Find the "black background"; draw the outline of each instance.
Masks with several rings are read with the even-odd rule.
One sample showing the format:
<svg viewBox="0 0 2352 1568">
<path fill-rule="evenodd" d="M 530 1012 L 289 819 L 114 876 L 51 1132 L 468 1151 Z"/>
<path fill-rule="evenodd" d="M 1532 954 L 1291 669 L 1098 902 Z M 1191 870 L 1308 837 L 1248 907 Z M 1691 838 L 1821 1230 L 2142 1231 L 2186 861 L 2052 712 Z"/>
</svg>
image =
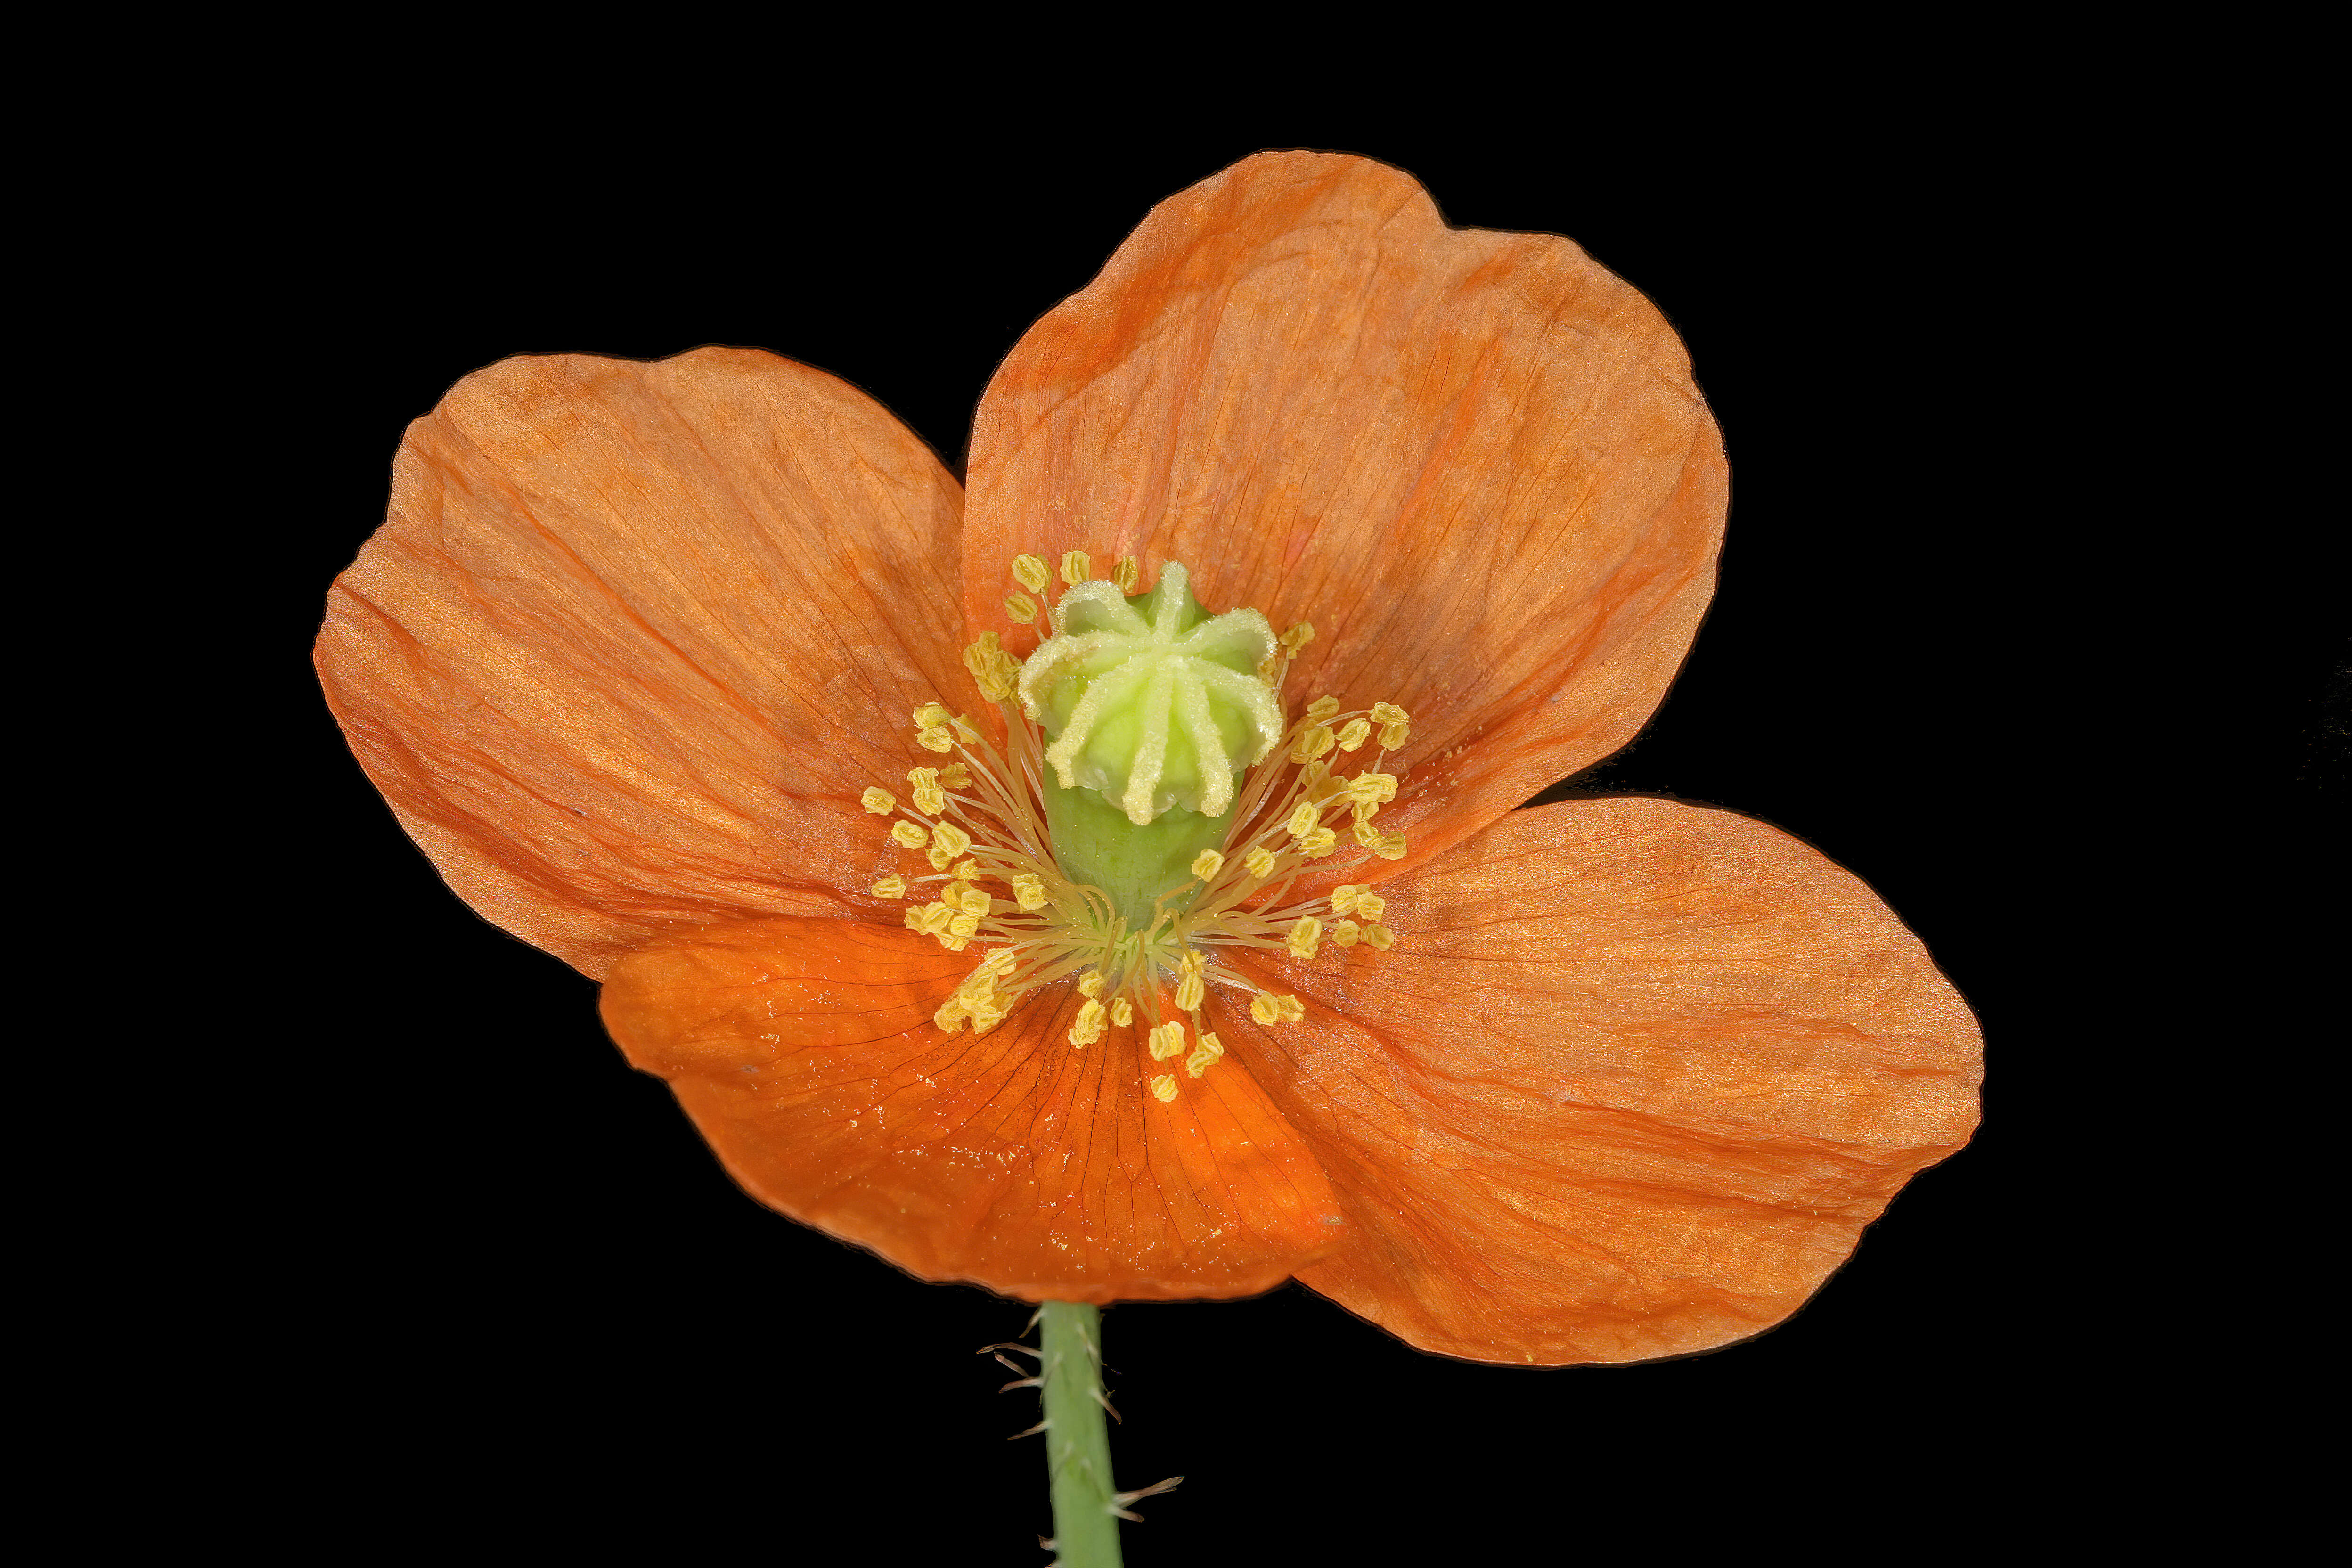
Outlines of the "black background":
<svg viewBox="0 0 2352 1568">
<path fill-rule="evenodd" d="M 2053 850 L 2105 783 L 2083 771 L 2106 668 L 2062 614 L 2087 536 L 2035 488 L 2037 426 L 2009 284 L 2041 221 L 1995 168 L 1968 152 L 1916 147 L 1900 180 L 1855 137 L 1717 147 L 1704 163 L 1607 152 L 1575 132 L 1412 138 L 1302 123 L 1275 136 L 1141 147 L 1052 136 L 948 166 L 858 144 L 789 145 L 698 179 L 630 136 L 467 174 L 393 170 L 365 202 L 254 177 L 291 206 L 268 216 L 287 300 L 262 314 L 299 479 L 265 507 L 267 692 L 279 728 L 284 982 L 247 1005 L 268 1065 L 255 1068 L 257 1211 L 292 1373 L 286 1419 L 354 1459 L 310 1470 L 310 1495 L 352 1529 L 420 1540 L 534 1549 L 577 1532 L 686 1562 L 755 1550 L 777 1561 L 1032 1562 L 1048 1520 L 1033 1403 L 976 1347 L 1019 1334 L 1030 1310 L 973 1288 L 929 1284 L 759 1207 L 729 1183 L 659 1082 L 629 1070 L 599 1028 L 589 981 L 481 922 L 443 888 L 349 758 L 306 668 L 322 594 L 381 519 L 400 433 L 462 374 L 511 353 L 569 351 L 655 358 L 710 342 L 765 347 L 845 376 L 904 418 L 960 474 L 971 411 L 995 363 L 1035 316 L 1085 283 L 1151 204 L 1261 146 L 1306 144 L 1378 156 L 1416 174 L 1454 225 L 1566 233 L 1654 300 L 1681 331 L 1729 447 L 1734 499 L 1718 597 L 1677 684 L 1639 741 L 1564 790 L 1660 794 L 1760 817 L 1812 843 L 1885 896 L 1979 1013 L 1989 1045 L 1984 1126 L 1968 1150 L 1913 1181 L 1811 1304 L 1757 1341 L 1668 1364 L 1528 1372 L 1424 1356 L 1295 1285 L 1244 1303 L 1118 1306 L 1105 1317 L 1121 1484 L 1188 1477 L 1125 1532 L 1129 1563 L 1487 1561 L 1502 1538 L 1555 1531 L 1565 1560 L 1603 1523 L 1643 1529 L 1672 1561 L 1719 1541 L 1821 1548 L 1857 1499 L 1917 1517 L 1923 1539 L 1966 1546 L 2015 1505 L 2067 1485 L 2052 1443 L 2101 1414 L 2095 1358 L 2073 1354 L 2106 1320 L 2075 1288 L 2106 1243 L 2082 1214 L 2078 1133 L 2094 1113 L 2092 1052 L 2061 964 L 2071 890 Z"/>
</svg>

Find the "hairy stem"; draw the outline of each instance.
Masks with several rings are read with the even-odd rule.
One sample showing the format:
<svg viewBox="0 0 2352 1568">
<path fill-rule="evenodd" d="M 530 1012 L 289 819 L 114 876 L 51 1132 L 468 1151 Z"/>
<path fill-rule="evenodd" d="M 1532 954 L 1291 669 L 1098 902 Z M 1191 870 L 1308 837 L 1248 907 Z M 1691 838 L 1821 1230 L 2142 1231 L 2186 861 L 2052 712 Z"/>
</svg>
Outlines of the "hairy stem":
<svg viewBox="0 0 2352 1568">
<path fill-rule="evenodd" d="M 1105 1406 L 1100 1402 L 1099 1312 L 1094 1305 L 1048 1301 L 1042 1305 L 1042 1393 L 1058 1568 L 1118 1568 L 1120 1560 Z"/>
</svg>

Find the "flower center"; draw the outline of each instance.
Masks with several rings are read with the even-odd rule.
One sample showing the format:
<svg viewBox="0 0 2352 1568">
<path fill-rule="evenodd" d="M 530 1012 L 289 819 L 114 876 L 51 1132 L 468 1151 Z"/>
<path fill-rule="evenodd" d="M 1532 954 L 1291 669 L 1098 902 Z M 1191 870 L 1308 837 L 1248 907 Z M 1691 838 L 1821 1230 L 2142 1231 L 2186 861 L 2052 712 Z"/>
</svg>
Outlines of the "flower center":
<svg viewBox="0 0 2352 1568">
<path fill-rule="evenodd" d="M 1390 947 L 1382 898 L 1356 884 L 1301 900 L 1288 898 L 1301 870 L 1340 851 L 1343 822 L 1358 865 L 1403 855 L 1405 839 L 1373 826 L 1398 781 L 1379 765 L 1410 734 L 1406 713 L 1385 700 L 1352 712 L 1327 695 L 1290 721 L 1280 692 L 1290 663 L 1315 634 L 1306 622 L 1277 637 L 1255 608 L 1212 615 L 1192 595 L 1185 567 L 1168 562 L 1150 592 L 1136 595 L 1137 563 L 1121 559 L 1111 581 L 1094 580 L 1087 553 L 1072 551 L 1060 563 L 1066 590 L 1049 613 L 1050 633 L 1024 665 L 988 632 L 964 651 L 964 664 L 1005 721 L 1004 755 L 967 718 L 932 702 L 913 711 L 917 745 L 954 762 L 910 770 L 911 810 L 879 785 L 864 792 L 865 809 L 891 818 L 890 841 L 924 853 L 933 874 L 892 874 L 871 885 L 876 897 L 935 896 L 906 910 L 906 924 L 959 952 L 979 941 L 991 951 L 933 1018 L 943 1031 L 993 1028 L 1028 991 L 1074 975 L 1084 1001 L 1066 1039 L 1083 1050 L 1113 1027 L 1145 1026 L 1152 1063 L 1175 1061 L 1197 1079 L 1224 1053 L 1201 1018 L 1208 985 L 1246 992 L 1252 1018 L 1267 1026 L 1304 1016 L 1297 996 L 1274 994 L 1218 960 L 1225 948 L 1265 948 L 1312 959 L 1326 937 L 1341 949 Z M 1021 588 L 1004 601 L 1012 621 L 1034 622 L 1049 579 L 1043 559 L 1023 554 L 1012 565 Z M 1364 772 L 1344 778 L 1332 764 L 1363 747 L 1377 730 L 1381 747 Z M 1174 1069 L 1149 1076 L 1149 1092 L 1165 1101 L 1181 1092 Z"/>
</svg>

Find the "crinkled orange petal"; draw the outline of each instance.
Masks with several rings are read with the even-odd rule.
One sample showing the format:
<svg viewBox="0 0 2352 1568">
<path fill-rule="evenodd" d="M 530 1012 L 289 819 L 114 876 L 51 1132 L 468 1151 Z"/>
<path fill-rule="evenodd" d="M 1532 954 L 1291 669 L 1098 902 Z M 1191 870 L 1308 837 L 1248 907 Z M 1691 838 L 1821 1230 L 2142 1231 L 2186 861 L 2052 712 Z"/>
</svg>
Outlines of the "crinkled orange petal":
<svg viewBox="0 0 2352 1568">
<path fill-rule="evenodd" d="M 1345 1198 L 1348 1241 L 1301 1279 L 1422 1348 L 1480 1360 L 1550 1364 L 1635 1360 L 1704 1350 L 1755 1333 L 1791 1313 L 1840 1265 L 1905 1180 L 1964 1144 L 1976 1122 L 1980 1044 L 1972 1016 L 1911 934 L 1864 885 L 1795 839 L 1749 819 L 1654 800 L 1612 798 L 1524 810 L 1384 889 L 1395 948 L 1262 966 L 1268 980 L 1307 1002 L 1304 1023 L 1261 1030 L 1244 1016 L 1221 1020 L 1221 1037 L 1306 1137 Z"/>
<path fill-rule="evenodd" d="M 862 891 L 890 867 L 881 821 L 858 806 L 860 790 L 877 782 L 904 796 L 908 710 L 929 699 L 978 702 L 959 661 L 958 489 L 928 449 L 879 405 L 833 376 L 754 350 L 703 349 L 654 364 L 575 355 L 509 359 L 467 377 L 410 429 L 396 461 L 389 519 L 335 585 L 315 657 L 330 701 L 363 767 L 455 890 L 488 919 L 594 975 L 650 934 L 686 922 L 786 912 L 898 917 Z"/>
<path fill-rule="evenodd" d="M 1087 288 L 1051 311 L 1022 339 L 992 380 L 976 416 L 969 472 L 965 546 L 968 627 L 1003 631 L 1011 556 L 1087 549 L 1104 576 L 1118 555 L 1184 562 L 1211 608 L 1258 605 L 1279 629 L 1304 619 L 1317 629 L 1286 689 L 1295 701 L 1328 691 L 1354 704 L 1393 700 L 1412 716 L 1402 792 L 1380 824 L 1407 833 L 1411 854 L 1370 874 L 1389 878 L 1630 741 L 1654 709 L 1684 657 L 1710 595 L 1728 486 L 1721 442 L 1671 326 L 1643 296 L 1559 237 L 1451 229 L 1411 176 L 1361 158 L 1286 152 L 1256 156 L 1159 205 Z"/>
<path fill-rule="evenodd" d="M 1244 1072 L 1217 1070 L 1163 1104 L 1144 1085 L 1163 1068 L 1141 1050 L 1141 1028 L 1116 1029 L 1085 1050 L 1066 1040 L 1079 1000 L 1066 983 L 1031 996 L 992 1033 L 941 1033 L 930 1016 L 975 963 L 913 933 L 840 921 L 788 918 L 719 926 L 659 942 L 617 963 L 603 994 L 605 1024 L 635 1066 L 666 1078 L 738 1183 L 782 1214 L 865 1246 L 923 1279 L 971 1280 L 1024 1299 L 1093 1301 L 1243 1295 L 1266 1289 L 1338 1245 L 1345 1229 L 1328 1182 L 1295 1131 Z"/>
</svg>

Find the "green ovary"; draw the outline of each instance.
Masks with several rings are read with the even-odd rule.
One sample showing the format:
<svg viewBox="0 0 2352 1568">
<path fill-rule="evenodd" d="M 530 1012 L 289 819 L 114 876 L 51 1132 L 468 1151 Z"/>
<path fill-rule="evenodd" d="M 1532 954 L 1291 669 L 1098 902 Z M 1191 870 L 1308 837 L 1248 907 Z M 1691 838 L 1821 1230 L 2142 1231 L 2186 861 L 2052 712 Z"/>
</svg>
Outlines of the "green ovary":
<svg viewBox="0 0 2352 1568">
<path fill-rule="evenodd" d="M 1018 690 L 1025 710 L 1049 739 L 1044 755 L 1055 776 L 1043 782 L 1056 852 L 1069 876 L 1101 887 L 1132 922 L 1148 923 L 1154 898 L 1191 879 L 1190 864 L 1202 849 L 1220 847 L 1230 824 L 1238 777 L 1272 750 L 1286 729 L 1279 703 L 1258 672 L 1278 646 L 1263 615 L 1250 608 L 1213 616 L 1192 595 L 1186 568 L 1169 562 L 1150 593 L 1127 597 L 1109 583 L 1091 580 L 1071 588 L 1053 612 L 1053 633 L 1024 665 Z"/>
<path fill-rule="evenodd" d="M 1232 823 L 1232 811 L 1212 818 L 1181 807 L 1173 808 L 1140 828 L 1093 790 L 1064 789 L 1050 778 L 1043 781 L 1048 826 L 1061 870 L 1074 881 L 1098 887 L 1128 922 L 1129 931 L 1140 934 L 1151 924 L 1158 898 L 1193 880 L 1191 866 L 1202 850 L 1220 847 Z M 1161 907 L 1167 914 L 1181 913 L 1191 901 L 1190 891 Z"/>
</svg>

